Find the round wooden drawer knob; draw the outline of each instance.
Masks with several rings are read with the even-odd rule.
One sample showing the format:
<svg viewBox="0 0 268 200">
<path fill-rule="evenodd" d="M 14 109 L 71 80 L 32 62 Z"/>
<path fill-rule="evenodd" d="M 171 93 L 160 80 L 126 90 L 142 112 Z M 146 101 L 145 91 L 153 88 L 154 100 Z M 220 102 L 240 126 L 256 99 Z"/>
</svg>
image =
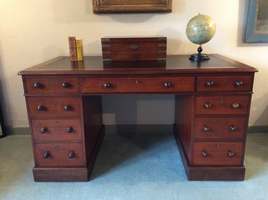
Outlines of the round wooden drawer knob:
<svg viewBox="0 0 268 200">
<path fill-rule="evenodd" d="M 40 89 L 44 86 L 40 83 L 38 82 L 34 82 L 36 83 L 33 83 L 33 87 L 37 89 Z"/>
<path fill-rule="evenodd" d="M 108 89 L 113 87 L 114 86 L 110 83 L 105 83 L 104 82 L 103 87 Z"/>
<path fill-rule="evenodd" d="M 227 154 L 228 157 L 231 158 L 235 157 L 236 155 L 237 154 L 232 151 L 228 151 Z"/>
<path fill-rule="evenodd" d="M 62 85 L 63 88 L 70 88 L 71 86 L 71 84 L 67 82 L 63 82 Z"/>
<path fill-rule="evenodd" d="M 76 155 L 74 151 L 70 151 L 68 154 L 68 159 L 73 159 L 77 156 Z"/>
<path fill-rule="evenodd" d="M 72 127 L 68 127 L 67 129 L 66 127 L 66 132 L 69 133 L 73 133 L 74 132 L 74 128 Z"/>
<path fill-rule="evenodd" d="M 241 105 L 238 103 L 233 103 L 232 106 L 233 109 L 237 109 L 241 108 Z"/>
<path fill-rule="evenodd" d="M 244 84 L 244 82 L 239 80 L 238 80 L 234 82 L 235 87 L 242 87 Z"/>
<path fill-rule="evenodd" d="M 233 125 L 231 125 L 230 127 L 229 125 L 229 130 L 230 132 L 234 132 L 238 130 L 238 127 L 237 127 Z"/>
<path fill-rule="evenodd" d="M 173 86 L 172 82 L 168 81 L 166 82 L 164 82 L 163 85 L 165 88 L 171 88 Z"/>
<path fill-rule="evenodd" d="M 206 152 L 205 150 L 201 152 L 202 157 L 207 158 L 208 156 L 207 150 Z"/>
<path fill-rule="evenodd" d="M 42 111 L 46 111 L 48 109 L 46 107 L 42 105 L 38 105 L 37 107 L 37 111 L 42 112 Z"/>
<path fill-rule="evenodd" d="M 206 81 L 205 86 L 207 87 L 211 87 L 215 86 L 215 82 L 212 80 L 208 80 L 210 81 Z"/>
<path fill-rule="evenodd" d="M 43 154 L 43 158 L 45 159 L 49 159 L 51 156 L 51 155 L 49 151 L 45 151 Z"/>
<path fill-rule="evenodd" d="M 42 127 L 41 129 L 40 127 L 40 131 L 43 135 L 44 134 L 48 132 L 48 128 L 44 127 Z"/>
<path fill-rule="evenodd" d="M 209 127 L 205 126 L 203 127 L 203 131 L 207 133 L 211 131 L 211 129 Z"/>
<path fill-rule="evenodd" d="M 210 103 L 206 103 L 202 106 L 206 109 L 211 109 L 213 106 L 214 105 Z"/>
<path fill-rule="evenodd" d="M 65 105 L 64 107 L 64 111 L 72 111 L 73 110 L 72 106 L 68 105 Z"/>
</svg>

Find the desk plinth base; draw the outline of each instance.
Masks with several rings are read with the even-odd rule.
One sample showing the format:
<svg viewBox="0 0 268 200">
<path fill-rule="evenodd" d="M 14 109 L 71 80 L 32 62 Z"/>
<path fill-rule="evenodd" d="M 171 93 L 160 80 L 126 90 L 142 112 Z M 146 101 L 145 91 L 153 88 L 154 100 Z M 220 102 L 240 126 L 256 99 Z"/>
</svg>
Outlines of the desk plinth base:
<svg viewBox="0 0 268 200">
<path fill-rule="evenodd" d="M 184 150 L 179 138 L 175 137 L 184 166 L 186 174 L 187 174 L 188 180 L 195 181 L 243 181 L 245 178 L 245 167 L 243 166 L 215 166 L 217 167 L 209 166 L 191 166 L 188 161 Z"/>
<path fill-rule="evenodd" d="M 33 171 L 34 180 L 37 182 L 58 182 L 77 181 L 89 181 L 89 176 L 90 174 L 88 168 L 34 168 Z"/>
</svg>

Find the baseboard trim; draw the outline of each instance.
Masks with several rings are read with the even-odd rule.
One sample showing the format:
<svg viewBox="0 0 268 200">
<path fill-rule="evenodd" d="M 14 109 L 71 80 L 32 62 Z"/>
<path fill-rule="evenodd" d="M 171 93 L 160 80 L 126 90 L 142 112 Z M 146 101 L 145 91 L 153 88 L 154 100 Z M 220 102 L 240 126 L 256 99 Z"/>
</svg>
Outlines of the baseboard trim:
<svg viewBox="0 0 268 200">
<path fill-rule="evenodd" d="M 172 133 L 173 129 L 173 124 L 164 124 L 156 125 L 148 124 L 146 125 L 105 125 L 106 134 L 114 134 L 120 132 L 137 133 L 137 132 L 150 133 L 155 133 L 157 134 L 166 132 L 171 133 Z M 29 127 L 7 127 L 7 135 L 28 135 L 32 132 L 31 131 Z M 249 134 L 254 133 L 268 133 L 268 126 L 252 126 L 248 128 L 248 132 Z"/>
<path fill-rule="evenodd" d="M 268 133 L 268 126 L 252 126 L 248 128 L 248 133 Z"/>
<path fill-rule="evenodd" d="M 164 124 L 160 125 L 154 124 L 155 125 L 150 124 L 138 125 L 134 125 L 128 124 L 130 125 L 106 125 L 105 127 L 107 136 L 109 134 L 121 134 L 125 133 L 129 134 L 142 133 L 151 134 L 149 133 L 157 134 L 166 133 L 170 133 L 170 135 L 173 131 L 173 124 Z"/>
<path fill-rule="evenodd" d="M 29 135 L 31 132 L 30 128 L 28 127 L 7 127 L 6 130 L 6 135 Z"/>
</svg>

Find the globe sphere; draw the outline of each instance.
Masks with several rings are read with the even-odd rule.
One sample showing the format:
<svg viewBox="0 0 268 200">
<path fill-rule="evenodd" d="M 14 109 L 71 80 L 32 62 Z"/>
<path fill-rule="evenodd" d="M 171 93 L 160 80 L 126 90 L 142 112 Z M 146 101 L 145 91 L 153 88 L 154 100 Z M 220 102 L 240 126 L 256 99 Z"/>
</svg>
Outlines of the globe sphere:
<svg viewBox="0 0 268 200">
<path fill-rule="evenodd" d="M 204 15 L 199 14 L 199 15 L 193 17 L 189 22 L 187 26 L 186 33 L 188 38 L 192 43 L 201 45 L 206 43 L 210 41 L 213 37 L 215 35 L 216 29 L 216 25 L 215 23 L 210 16 Z"/>
</svg>

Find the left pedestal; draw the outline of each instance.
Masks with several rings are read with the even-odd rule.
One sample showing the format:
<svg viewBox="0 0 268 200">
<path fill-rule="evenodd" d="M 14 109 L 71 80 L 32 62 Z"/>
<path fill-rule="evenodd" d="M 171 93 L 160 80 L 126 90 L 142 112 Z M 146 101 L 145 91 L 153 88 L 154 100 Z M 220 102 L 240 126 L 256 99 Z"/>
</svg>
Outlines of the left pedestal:
<svg viewBox="0 0 268 200">
<path fill-rule="evenodd" d="M 33 170 L 34 180 L 37 181 L 88 181 L 94 164 L 99 144 L 101 143 L 103 134 L 101 116 L 101 97 L 96 96 L 90 97 L 84 97 L 79 95 L 79 82 L 77 78 L 73 77 L 68 77 L 51 76 L 47 77 L 37 76 L 24 76 L 23 78 L 29 121 L 32 131 L 32 137 L 35 166 Z"/>
</svg>

